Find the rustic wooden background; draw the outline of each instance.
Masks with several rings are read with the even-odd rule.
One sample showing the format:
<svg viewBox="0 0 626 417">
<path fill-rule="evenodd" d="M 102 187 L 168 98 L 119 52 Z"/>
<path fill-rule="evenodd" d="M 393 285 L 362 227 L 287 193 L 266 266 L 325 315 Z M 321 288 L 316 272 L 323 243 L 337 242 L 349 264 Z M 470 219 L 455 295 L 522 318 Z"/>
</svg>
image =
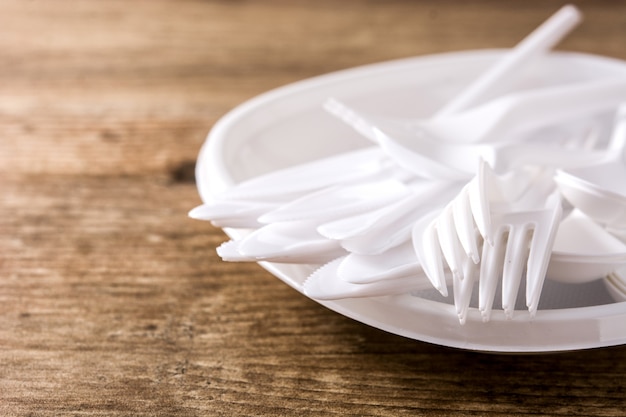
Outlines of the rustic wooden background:
<svg viewBox="0 0 626 417">
<path fill-rule="evenodd" d="M 189 220 L 185 213 L 200 202 L 193 181 L 193 165 L 198 151 L 213 123 L 235 105 L 268 89 L 330 71 L 394 58 L 464 49 L 512 46 L 562 4 L 554 1 L 346 1 L 40 0 L 0 0 L 0 416 L 110 416 L 357 415 L 390 416 L 413 415 L 494 415 L 609 416 L 626 415 L 626 347 L 547 355 L 486 355 L 435 346 L 384 333 L 333 313 L 295 292 L 256 265 L 222 263 L 213 251 L 225 236 L 207 223 Z M 561 48 L 626 58 L 626 5 L 624 1 L 578 1 L 587 21 L 562 44 Z"/>
</svg>

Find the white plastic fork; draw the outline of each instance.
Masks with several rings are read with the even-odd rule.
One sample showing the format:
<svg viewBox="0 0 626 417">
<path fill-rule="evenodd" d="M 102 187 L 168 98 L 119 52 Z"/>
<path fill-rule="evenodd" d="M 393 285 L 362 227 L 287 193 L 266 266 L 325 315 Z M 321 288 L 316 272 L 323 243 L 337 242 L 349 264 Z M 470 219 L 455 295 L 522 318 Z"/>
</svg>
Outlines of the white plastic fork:
<svg viewBox="0 0 626 417">
<path fill-rule="evenodd" d="M 493 225 L 498 225 L 494 235 L 494 246 L 487 242 L 483 243 L 483 253 L 481 263 L 481 281 L 479 296 L 479 308 L 484 317 L 488 320 L 492 307 L 499 275 L 502 270 L 502 307 L 508 318 L 512 317 L 524 267 L 526 268 L 526 305 L 531 315 L 535 315 L 538 308 L 540 296 L 556 234 L 562 214 L 560 194 L 554 193 L 549 197 L 545 208 L 527 211 L 515 212 L 492 213 Z M 501 261 L 497 256 L 504 247 L 504 257 Z"/>
<path fill-rule="evenodd" d="M 526 266 L 526 302 L 531 316 L 536 313 L 553 243 L 562 213 L 560 196 L 557 192 L 547 193 L 553 189 L 553 184 L 547 181 L 548 176 L 542 175 L 537 179 L 531 175 L 520 175 L 502 179 L 495 176 L 484 161 L 479 167 L 478 174 L 442 212 L 416 223 L 413 232 L 414 247 L 425 272 L 435 287 L 446 296 L 444 261 L 453 273 L 454 302 L 461 322 L 465 320 L 475 278 L 479 280 L 479 309 L 485 321 L 489 321 L 498 282 L 502 276 L 502 307 L 508 317 L 512 317 L 522 275 Z"/>
</svg>

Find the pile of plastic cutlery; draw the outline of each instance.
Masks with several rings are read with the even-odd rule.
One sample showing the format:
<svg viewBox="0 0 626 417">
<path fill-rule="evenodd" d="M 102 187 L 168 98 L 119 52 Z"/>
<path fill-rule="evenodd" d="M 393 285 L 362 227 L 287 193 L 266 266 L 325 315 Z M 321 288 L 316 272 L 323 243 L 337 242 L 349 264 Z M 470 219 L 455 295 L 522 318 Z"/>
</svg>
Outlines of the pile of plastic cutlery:
<svg viewBox="0 0 626 417">
<path fill-rule="evenodd" d="M 191 217 L 210 221 L 218 227 L 250 230 L 243 237 L 223 243 L 217 252 L 225 261 L 241 261 L 310 264 L 318 266 L 304 284 L 304 291 L 314 299 L 333 299 L 404 294 L 435 287 L 445 297 L 451 291 L 459 321 L 465 322 L 473 293 L 478 291 L 478 306 L 484 321 L 488 321 L 500 286 L 501 305 L 507 317 L 512 318 L 520 289 L 525 283 L 525 302 L 531 317 L 537 313 L 544 279 L 578 283 L 601 279 L 626 264 L 626 77 L 513 92 L 485 101 L 491 91 L 512 81 L 526 64 L 543 56 L 581 20 L 577 9 L 566 5 L 434 116 L 426 120 L 401 120 L 369 115 L 332 98 L 321 104 L 329 113 L 372 141 L 372 146 L 276 171 L 240 183 L 190 212 Z M 626 300 L 626 284 L 616 287 Z M 580 246 L 568 254 L 573 243 Z"/>
</svg>

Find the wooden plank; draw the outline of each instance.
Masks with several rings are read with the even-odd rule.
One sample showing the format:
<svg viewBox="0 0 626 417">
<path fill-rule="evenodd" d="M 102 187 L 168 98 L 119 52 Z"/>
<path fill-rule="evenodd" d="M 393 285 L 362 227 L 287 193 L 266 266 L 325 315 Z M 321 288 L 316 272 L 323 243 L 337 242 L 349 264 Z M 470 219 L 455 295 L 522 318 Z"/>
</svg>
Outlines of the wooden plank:
<svg viewBox="0 0 626 417">
<path fill-rule="evenodd" d="M 0 416 L 105 415 L 109 416 L 200 415 L 370 415 L 374 416 L 435 415 L 622 415 L 626 406 L 626 347 L 554 355 L 498 356 L 448 349 L 391 335 L 338 315 L 305 298 L 256 265 L 222 263 L 213 251 L 226 236 L 208 224 L 188 219 L 185 213 L 200 202 L 193 181 L 193 162 L 210 126 L 231 107 L 263 91 L 303 78 L 357 65 L 420 54 L 475 48 L 511 46 L 559 6 L 560 2 L 465 2 L 285 1 L 241 2 L 201 1 L 37 1 L 1 0 L 0 9 L 0 239 Z M 587 22 L 562 45 L 566 48 L 625 58 L 626 2 L 581 2 Z"/>
</svg>

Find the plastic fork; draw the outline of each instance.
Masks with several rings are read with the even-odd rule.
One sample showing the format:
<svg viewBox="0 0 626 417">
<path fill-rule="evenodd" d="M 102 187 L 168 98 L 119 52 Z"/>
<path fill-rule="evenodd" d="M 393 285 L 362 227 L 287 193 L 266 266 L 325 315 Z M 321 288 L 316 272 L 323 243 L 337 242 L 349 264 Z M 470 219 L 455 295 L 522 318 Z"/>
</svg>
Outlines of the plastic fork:
<svg viewBox="0 0 626 417">
<path fill-rule="evenodd" d="M 619 236 L 623 234 L 626 227 L 626 185 L 623 180 L 626 176 L 626 102 L 617 110 L 612 132 L 605 156 L 602 160 L 597 163 L 584 165 L 568 170 L 558 170 L 555 176 L 555 180 L 565 199 L 578 209 Z"/>
<path fill-rule="evenodd" d="M 426 274 L 436 288 L 446 295 L 444 261 L 452 271 L 455 304 L 460 320 L 464 323 L 475 279 L 479 279 L 479 309 L 485 321 L 489 321 L 498 282 L 502 276 L 502 306 L 507 317 L 512 317 L 522 275 L 526 265 L 526 303 L 531 315 L 536 313 L 541 292 L 552 248 L 562 213 L 560 196 L 557 192 L 547 193 L 553 189 L 552 183 L 547 181 L 548 176 L 530 174 L 513 176 L 503 179 L 496 177 L 485 162 L 479 165 L 478 174 L 450 204 L 441 212 L 416 223 L 413 232 L 414 248 Z"/>
<path fill-rule="evenodd" d="M 492 308 L 495 291 L 500 271 L 502 271 L 502 307 L 508 318 L 512 317 L 523 271 L 526 266 L 526 304 L 532 317 L 536 314 L 540 296 L 557 230 L 562 214 L 561 200 L 559 193 L 554 193 L 549 198 L 545 208 L 536 210 L 517 212 L 492 213 L 493 224 L 497 226 L 493 246 L 488 242 L 483 243 L 483 253 L 481 263 L 481 282 L 479 296 L 479 308 L 484 317 L 488 319 Z M 497 257 L 503 248 L 505 257 L 501 261 Z"/>
</svg>

